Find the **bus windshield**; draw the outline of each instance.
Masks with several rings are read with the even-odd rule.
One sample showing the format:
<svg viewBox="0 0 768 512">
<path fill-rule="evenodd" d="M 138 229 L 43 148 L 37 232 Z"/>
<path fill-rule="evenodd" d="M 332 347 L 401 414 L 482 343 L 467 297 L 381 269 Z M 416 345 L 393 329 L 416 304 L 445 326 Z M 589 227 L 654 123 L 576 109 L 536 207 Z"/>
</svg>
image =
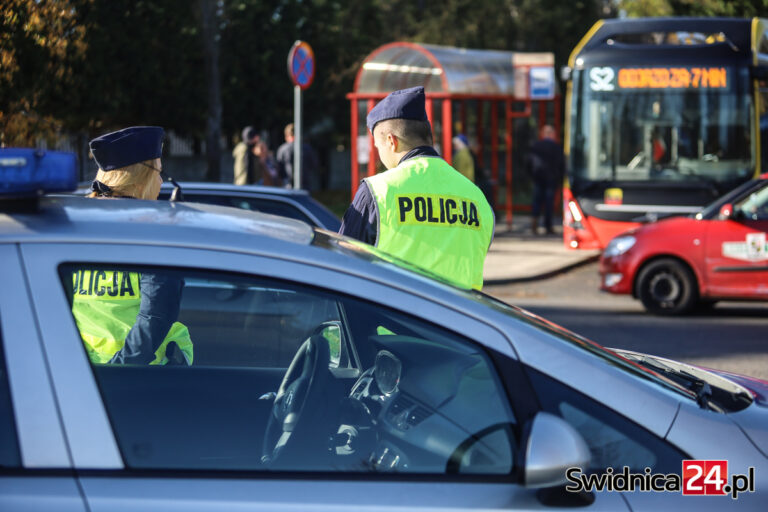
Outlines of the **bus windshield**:
<svg viewBox="0 0 768 512">
<path fill-rule="evenodd" d="M 754 171 L 752 100 L 750 94 L 748 69 L 744 68 L 673 68 L 623 69 L 600 67 L 581 70 L 574 72 L 574 99 L 571 129 L 571 178 L 575 186 L 597 182 L 658 182 L 705 183 L 724 190 L 749 177 Z M 704 73 L 710 70 L 712 74 L 708 81 L 694 82 L 695 72 Z M 670 83 L 677 76 L 682 76 L 678 83 Z"/>
</svg>

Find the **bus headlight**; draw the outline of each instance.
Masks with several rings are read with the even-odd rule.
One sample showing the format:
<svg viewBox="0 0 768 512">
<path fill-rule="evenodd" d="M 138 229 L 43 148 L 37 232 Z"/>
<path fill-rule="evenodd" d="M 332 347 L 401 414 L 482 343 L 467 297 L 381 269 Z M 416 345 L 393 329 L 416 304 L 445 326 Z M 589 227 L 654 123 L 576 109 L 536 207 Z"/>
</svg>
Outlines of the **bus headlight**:
<svg viewBox="0 0 768 512">
<path fill-rule="evenodd" d="M 611 240 L 603 252 L 603 256 L 608 257 L 618 256 L 627 252 L 636 242 L 635 237 L 630 235 L 616 237 Z"/>
</svg>

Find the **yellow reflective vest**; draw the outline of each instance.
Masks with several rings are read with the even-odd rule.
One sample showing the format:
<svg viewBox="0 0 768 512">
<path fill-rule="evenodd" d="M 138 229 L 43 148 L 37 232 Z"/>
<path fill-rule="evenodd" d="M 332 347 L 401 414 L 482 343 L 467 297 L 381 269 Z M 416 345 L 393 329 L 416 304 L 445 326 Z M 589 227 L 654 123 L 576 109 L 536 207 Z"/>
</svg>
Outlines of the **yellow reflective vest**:
<svg viewBox="0 0 768 512">
<path fill-rule="evenodd" d="M 482 289 L 484 261 L 493 235 L 495 218 L 491 208 L 481 191 L 469 180 L 445 162 L 442 158 L 425 156 L 408 159 L 394 168 L 365 180 L 376 202 L 379 221 L 376 248 L 426 269 L 460 287 Z"/>
<path fill-rule="evenodd" d="M 72 311 L 91 362 L 96 363 L 107 363 L 125 345 L 125 339 L 135 322 L 140 309 L 140 274 L 135 272 L 81 269 L 72 273 L 72 280 L 74 293 Z M 172 341 L 176 342 L 186 359 L 188 364 L 192 364 L 193 354 L 192 342 L 187 327 L 178 322 L 174 322 L 162 343 L 155 352 L 155 359 L 149 364 L 166 364 L 168 360 L 165 353 L 167 345 Z"/>
</svg>

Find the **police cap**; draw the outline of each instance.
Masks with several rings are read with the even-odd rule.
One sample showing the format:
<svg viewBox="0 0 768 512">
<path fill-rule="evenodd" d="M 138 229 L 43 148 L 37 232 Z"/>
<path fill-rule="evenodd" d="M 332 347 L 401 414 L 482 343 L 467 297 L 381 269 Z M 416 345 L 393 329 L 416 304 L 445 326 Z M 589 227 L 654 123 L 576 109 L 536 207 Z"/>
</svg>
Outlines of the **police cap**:
<svg viewBox="0 0 768 512">
<path fill-rule="evenodd" d="M 428 119 L 425 108 L 425 95 L 424 88 L 420 86 L 392 92 L 374 107 L 367 115 L 367 126 L 372 134 L 377 123 L 390 119 L 407 119 L 428 122 Z"/>
<path fill-rule="evenodd" d="M 161 157 L 164 132 L 163 128 L 152 126 L 134 126 L 100 136 L 90 141 L 89 146 L 94 158 L 100 169 L 107 171 L 123 168 L 133 164 Z"/>
</svg>

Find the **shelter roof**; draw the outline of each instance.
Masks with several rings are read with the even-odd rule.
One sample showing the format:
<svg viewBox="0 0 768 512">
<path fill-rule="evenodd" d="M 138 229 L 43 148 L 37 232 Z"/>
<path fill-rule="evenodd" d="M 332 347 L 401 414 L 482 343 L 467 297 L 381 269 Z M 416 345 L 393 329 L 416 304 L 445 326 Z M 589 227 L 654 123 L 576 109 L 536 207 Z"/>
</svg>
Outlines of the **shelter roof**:
<svg viewBox="0 0 768 512">
<path fill-rule="evenodd" d="M 525 71 L 531 67 L 554 67 L 554 57 L 552 53 L 528 53 L 493 50 L 483 50 L 404 42 L 395 42 L 377 48 L 365 60 L 358 74 L 355 85 L 355 93 L 384 93 L 415 86 L 424 86 L 426 93 L 522 96 L 520 86 L 527 88 L 527 83 L 519 83 L 516 94 L 516 82 L 527 80 Z"/>
</svg>

